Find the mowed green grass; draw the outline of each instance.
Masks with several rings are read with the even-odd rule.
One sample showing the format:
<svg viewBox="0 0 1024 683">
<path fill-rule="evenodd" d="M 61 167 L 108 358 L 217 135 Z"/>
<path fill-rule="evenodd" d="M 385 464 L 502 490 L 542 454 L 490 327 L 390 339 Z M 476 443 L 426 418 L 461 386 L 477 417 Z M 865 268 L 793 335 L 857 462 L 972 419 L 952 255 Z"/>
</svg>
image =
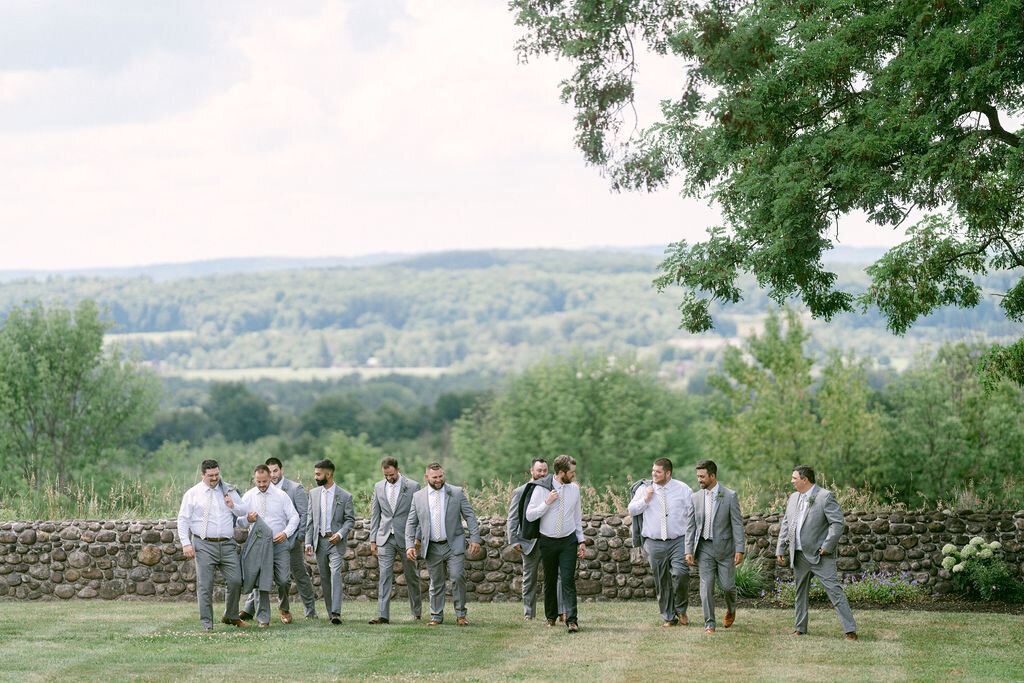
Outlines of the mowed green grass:
<svg viewBox="0 0 1024 683">
<path fill-rule="evenodd" d="M 102 602 L 4 602 L 0 604 L 0 678 L 14 680 L 68 679 L 107 680 L 314 680 L 367 678 L 457 680 L 542 679 L 581 680 L 755 679 L 830 680 L 1024 680 L 1024 617 L 1017 615 L 945 613 L 916 611 L 858 611 L 859 642 L 845 642 L 833 610 L 811 610 L 810 635 L 792 638 L 792 612 L 772 609 L 740 609 L 735 625 L 708 637 L 699 625 L 699 606 L 689 608 L 693 623 L 688 627 L 661 628 L 654 602 L 581 604 L 581 633 L 570 637 L 562 627 L 547 628 L 542 621 L 523 622 L 518 604 L 470 604 L 470 627 L 457 628 L 449 606 L 445 624 L 431 628 L 409 619 L 407 603 L 392 604 L 392 625 L 372 627 L 365 622 L 376 614 L 374 603 L 346 602 L 341 626 L 299 619 L 288 627 L 275 620 L 269 629 L 239 629 L 219 624 L 211 634 L 200 629 L 195 603 Z"/>
</svg>

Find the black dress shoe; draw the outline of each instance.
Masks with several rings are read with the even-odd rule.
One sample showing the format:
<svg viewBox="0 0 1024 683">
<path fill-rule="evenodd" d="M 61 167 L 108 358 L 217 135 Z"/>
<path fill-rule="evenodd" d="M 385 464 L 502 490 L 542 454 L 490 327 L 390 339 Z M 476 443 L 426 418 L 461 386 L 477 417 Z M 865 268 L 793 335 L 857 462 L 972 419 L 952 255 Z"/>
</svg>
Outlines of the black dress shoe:
<svg viewBox="0 0 1024 683">
<path fill-rule="evenodd" d="M 330 620 L 332 624 L 341 624 L 342 622 L 340 615 L 336 614 L 332 614 Z"/>
<path fill-rule="evenodd" d="M 369 624 L 389 624 L 389 619 L 384 617 L 378 617 L 368 621 Z"/>
</svg>

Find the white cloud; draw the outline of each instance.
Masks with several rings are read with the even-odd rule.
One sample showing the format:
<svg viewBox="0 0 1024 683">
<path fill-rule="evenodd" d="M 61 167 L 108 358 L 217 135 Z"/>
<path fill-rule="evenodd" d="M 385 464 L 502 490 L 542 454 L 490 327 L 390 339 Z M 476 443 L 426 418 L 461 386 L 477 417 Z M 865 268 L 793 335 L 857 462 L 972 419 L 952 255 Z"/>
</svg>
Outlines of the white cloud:
<svg viewBox="0 0 1024 683">
<path fill-rule="evenodd" d="M 558 82 L 566 66 L 548 60 L 518 66 L 512 47 L 519 32 L 503 4 L 468 0 L 409 0 L 401 3 L 333 2 L 295 7 L 269 3 L 208 15 L 209 27 L 191 33 L 214 37 L 186 48 L 124 51 L 123 62 L 98 71 L 87 64 L 0 72 L 0 269 L 83 267 L 260 255 L 335 255 L 456 248 L 657 244 L 700 237 L 716 215 L 667 191 L 654 195 L 612 195 L 596 169 L 586 167 L 572 144 L 572 111 L 558 102 Z M 675 78 L 671 63 L 652 63 L 647 79 Z"/>
</svg>

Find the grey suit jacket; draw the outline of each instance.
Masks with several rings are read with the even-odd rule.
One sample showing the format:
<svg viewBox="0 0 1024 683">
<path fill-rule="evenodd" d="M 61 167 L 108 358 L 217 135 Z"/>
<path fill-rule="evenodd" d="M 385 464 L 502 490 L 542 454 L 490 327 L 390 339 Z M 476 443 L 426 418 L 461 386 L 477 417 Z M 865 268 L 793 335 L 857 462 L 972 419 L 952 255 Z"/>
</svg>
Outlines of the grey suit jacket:
<svg viewBox="0 0 1024 683">
<path fill-rule="evenodd" d="M 480 537 L 478 521 L 468 499 L 460 487 L 445 484 L 443 488 L 446 497 L 445 508 L 445 526 L 448 542 L 454 554 L 464 554 L 467 546 L 465 531 L 462 523 L 464 519 L 469 533 L 469 542 L 480 543 Z M 420 539 L 421 545 L 418 557 L 426 557 L 430 539 L 430 514 L 428 496 L 432 489 L 428 486 L 420 489 L 413 495 L 411 508 L 406 525 L 406 548 L 413 547 L 415 540 Z"/>
<path fill-rule="evenodd" d="M 300 543 L 305 538 L 308 521 L 308 498 L 303 486 L 298 482 L 293 481 L 283 478 L 279 488 L 288 494 L 299 516 L 299 524 L 295 532 L 288 542 L 291 549 L 298 538 Z"/>
<path fill-rule="evenodd" d="M 813 565 L 821 560 L 819 549 L 833 556 L 845 526 L 844 516 L 833 494 L 829 491 L 814 485 L 808 492 L 808 496 L 815 498 L 806 508 L 803 524 L 800 528 L 801 553 Z M 795 540 L 791 545 L 789 537 L 792 529 L 795 533 L 801 493 L 795 492 L 789 496 L 785 515 L 781 521 L 776 555 L 785 556 L 787 549 L 791 567 L 795 557 Z"/>
<path fill-rule="evenodd" d="M 249 532 L 241 551 L 242 587 L 242 594 L 249 594 L 255 587 L 262 591 L 269 591 L 273 582 L 274 550 L 273 545 L 273 532 L 260 516 L 256 521 L 250 525 Z"/>
<path fill-rule="evenodd" d="M 711 550 L 713 556 L 718 559 L 724 559 L 738 552 L 745 552 L 745 537 L 742 517 L 737 496 L 735 492 L 719 484 L 719 498 L 715 501 L 711 526 L 712 545 Z M 692 504 L 690 508 L 686 535 L 685 550 L 687 554 L 696 554 L 704 542 L 701 537 L 704 521 L 704 489 L 699 489 L 692 495 Z"/>
<path fill-rule="evenodd" d="M 520 500 L 527 484 L 523 484 L 514 490 L 512 499 L 509 506 L 506 523 L 507 531 L 507 540 L 510 545 L 520 544 L 522 548 L 523 554 L 529 554 L 533 549 L 538 539 L 523 539 L 520 534 L 520 529 L 518 516 Z"/>
<path fill-rule="evenodd" d="M 344 551 L 348 534 L 353 527 L 355 521 L 353 499 L 350 493 L 338 486 L 335 492 L 333 510 L 331 511 L 332 527 L 340 535 L 341 539 L 338 545 L 340 550 Z M 309 520 L 306 531 L 305 544 L 312 547 L 315 553 L 318 547 L 320 539 L 321 498 L 323 493 L 323 486 L 317 486 L 310 491 L 310 504 L 308 510 Z"/>
<path fill-rule="evenodd" d="M 414 493 L 420 489 L 420 484 L 401 475 L 398 482 L 399 490 L 394 510 L 392 509 L 386 493 L 385 480 L 380 480 L 375 484 L 371 510 L 370 540 L 379 546 L 385 544 L 392 533 L 399 547 L 405 548 L 405 532 Z"/>
</svg>

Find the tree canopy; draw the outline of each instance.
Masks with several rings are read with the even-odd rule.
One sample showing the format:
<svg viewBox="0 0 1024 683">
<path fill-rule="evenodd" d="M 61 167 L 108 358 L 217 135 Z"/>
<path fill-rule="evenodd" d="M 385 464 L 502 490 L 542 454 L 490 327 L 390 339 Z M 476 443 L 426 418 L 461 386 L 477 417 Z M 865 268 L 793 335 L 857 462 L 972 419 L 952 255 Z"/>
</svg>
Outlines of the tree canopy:
<svg viewBox="0 0 1024 683">
<path fill-rule="evenodd" d="M 153 374 L 123 356 L 118 348 L 103 349 L 103 334 L 109 327 L 92 301 L 84 300 L 73 311 L 61 305 L 28 305 L 12 309 L 0 328 L 0 464 L 6 472 L 19 471 L 26 481 L 68 483 L 80 470 L 100 460 L 105 451 L 127 444 L 152 427 L 160 390 Z"/>
<path fill-rule="evenodd" d="M 525 32 L 517 48 L 521 56 L 552 55 L 572 62 L 575 72 L 563 82 L 562 98 L 576 107 L 576 142 L 588 162 L 605 168 L 615 189 L 654 190 L 680 175 L 686 195 L 713 200 L 721 209 L 723 224 L 711 228 L 706 242 L 671 244 L 657 287 L 683 286 L 682 326 L 693 332 L 713 327 L 710 303 L 739 301 L 738 274 L 751 271 L 779 304 L 798 296 L 813 315 L 828 319 L 840 312 L 878 308 L 894 333 L 901 334 L 920 317 L 944 305 L 975 306 L 983 293 L 974 278 L 991 270 L 1024 267 L 1024 133 L 1011 124 L 1024 110 L 1024 0 L 706 0 L 512 0 L 509 5 Z M 840 290 L 821 256 L 834 245 L 837 220 L 856 211 L 883 230 L 901 227 L 911 214 L 925 216 L 907 229 L 907 239 L 868 269 L 872 283 L 860 295 Z M 623 135 L 634 100 L 638 58 L 644 49 L 680 59 L 685 65 L 679 89 L 662 99 L 660 121 L 634 134 Z M 990 372 L 1024 382 L 1024 341 L 989 356 Z M 1010 320 L 1024 321 L 1024 287 L 1018 278 L 1006 291 L 1000 305 Z"/>
</svg>

